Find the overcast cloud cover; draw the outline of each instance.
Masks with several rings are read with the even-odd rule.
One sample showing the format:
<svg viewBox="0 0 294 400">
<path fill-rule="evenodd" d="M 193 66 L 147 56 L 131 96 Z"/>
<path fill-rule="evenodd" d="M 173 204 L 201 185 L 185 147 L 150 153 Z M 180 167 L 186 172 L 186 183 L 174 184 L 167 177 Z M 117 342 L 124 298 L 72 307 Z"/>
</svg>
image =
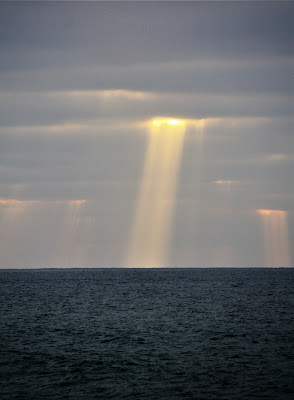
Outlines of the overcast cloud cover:
<svg viewBox="0 0 294 400">
<path fill-rule="evenodd" d="M 40 267 L 123 267 L 149 133 L 146 121 L 158 116 L 206 121 L 201 145 L 198 130 L 189 123 L 186 132 L 177 196 L 169 266 L 199 267 L 220 266 L 266 266 L 264 220 L 258 210 L 281 210 L 287 221 L 279 228 L 270 222 L 273 238 L 282 237 L 289 242 L 289 252 L 294 241 L 293 190 L 293 130 L 294 2 L 169 2 L 0 2 L 0 268 Z M 284 265 L 285 258 L 281 253 L 281 266 L 293 265 L 293 248 L 288 265 Z"/>
</svg>

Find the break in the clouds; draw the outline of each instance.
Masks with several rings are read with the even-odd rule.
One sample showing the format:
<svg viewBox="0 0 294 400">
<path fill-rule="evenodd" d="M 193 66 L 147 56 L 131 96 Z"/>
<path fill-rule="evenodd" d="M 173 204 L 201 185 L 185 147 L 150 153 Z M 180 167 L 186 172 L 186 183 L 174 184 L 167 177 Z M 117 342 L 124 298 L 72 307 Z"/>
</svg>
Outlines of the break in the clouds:
<svg viewBox="0 0 294 400">
<path fill-rule="evenodd" d="M 123 266 L 145 159 L 151 120 L 158 116 L 185 120 L 186 130 L 175 198 L 165 200 L 175 203 L 168 266 L 291 266 L 291 244 L 294 236 L 293 217 L 293 49 L 293 2 L 275 2 L 124 2 L 71 3 L 41 2 L 1 2 L 0 7 L 0 47 L 1 51 L 0 98 L 0 267 L 44 267 Z"/>
</svg>

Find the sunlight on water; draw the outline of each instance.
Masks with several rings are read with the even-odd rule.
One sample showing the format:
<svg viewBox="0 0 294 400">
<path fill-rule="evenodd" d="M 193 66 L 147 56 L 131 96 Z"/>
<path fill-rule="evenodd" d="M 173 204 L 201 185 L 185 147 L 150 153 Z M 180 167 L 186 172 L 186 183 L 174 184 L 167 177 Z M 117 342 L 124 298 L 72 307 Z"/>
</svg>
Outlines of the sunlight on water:
<svg viewBox="0 0 294 400">
<path fill-rule="evenodd" d="M 186 123 L 185 121 L 174 119 L 156 119 L 151 122 L 149 140 L 149 144 L 146 156 L 136 210 L 128 248 L 127 260 L 126 265 L 129 267 L 159 267 L 166 266 L 173 213 L 175 202 L 175 195 L 182 152 Z"/>
<path fill-rule="evenodd" d="M 260 209 L 256 211 L 261 217 L 263 222 L 264 238 L 264 251 L 265 267 L 289 267 L 291 263 L 290 262 L 289 241 L 288 234 L 287 211 L 281 210 L 274 210 Z"/>
</svg>

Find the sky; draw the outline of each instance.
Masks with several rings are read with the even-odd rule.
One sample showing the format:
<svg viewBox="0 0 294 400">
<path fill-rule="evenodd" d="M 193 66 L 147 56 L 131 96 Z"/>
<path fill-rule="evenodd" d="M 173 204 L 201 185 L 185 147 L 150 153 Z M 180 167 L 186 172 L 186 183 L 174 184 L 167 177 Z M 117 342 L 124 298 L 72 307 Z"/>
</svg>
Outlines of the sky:
<svg viewBox="0 0 294 400">
<path fill-rule="evenodd" d="M 176 189 L 163 200 L 168 204 L 173 203 L 168 253 L 163 267 L 288 267 L 293 265 L 294 221 L 293 202 L 293 130 L 294 2 L 209 2 L 3 2 L 0 6 L 0 268 L 89 267 L 124 267 L 142 180 L 152 122 L 160 117 L 185 122 L 185 134 L 176 181 Z"/>
</svg>

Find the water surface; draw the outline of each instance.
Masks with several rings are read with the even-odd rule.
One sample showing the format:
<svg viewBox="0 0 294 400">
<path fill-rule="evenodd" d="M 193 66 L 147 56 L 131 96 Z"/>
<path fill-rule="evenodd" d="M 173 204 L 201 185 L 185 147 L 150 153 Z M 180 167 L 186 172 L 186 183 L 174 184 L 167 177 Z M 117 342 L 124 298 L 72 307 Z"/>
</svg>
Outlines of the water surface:
<svg viewBox="0 0 294 400">
<path fill-rule="evenodd" d="M 292 399 L 294 394 L 293 355 L 294 269 L 99 269 L 57 270 L 0 270 L 1 334 L 0 372 L 1 376 L 0 396 L 1 400 L 20 399 L 187 399 L 265 399 Z"/>
</svg>

